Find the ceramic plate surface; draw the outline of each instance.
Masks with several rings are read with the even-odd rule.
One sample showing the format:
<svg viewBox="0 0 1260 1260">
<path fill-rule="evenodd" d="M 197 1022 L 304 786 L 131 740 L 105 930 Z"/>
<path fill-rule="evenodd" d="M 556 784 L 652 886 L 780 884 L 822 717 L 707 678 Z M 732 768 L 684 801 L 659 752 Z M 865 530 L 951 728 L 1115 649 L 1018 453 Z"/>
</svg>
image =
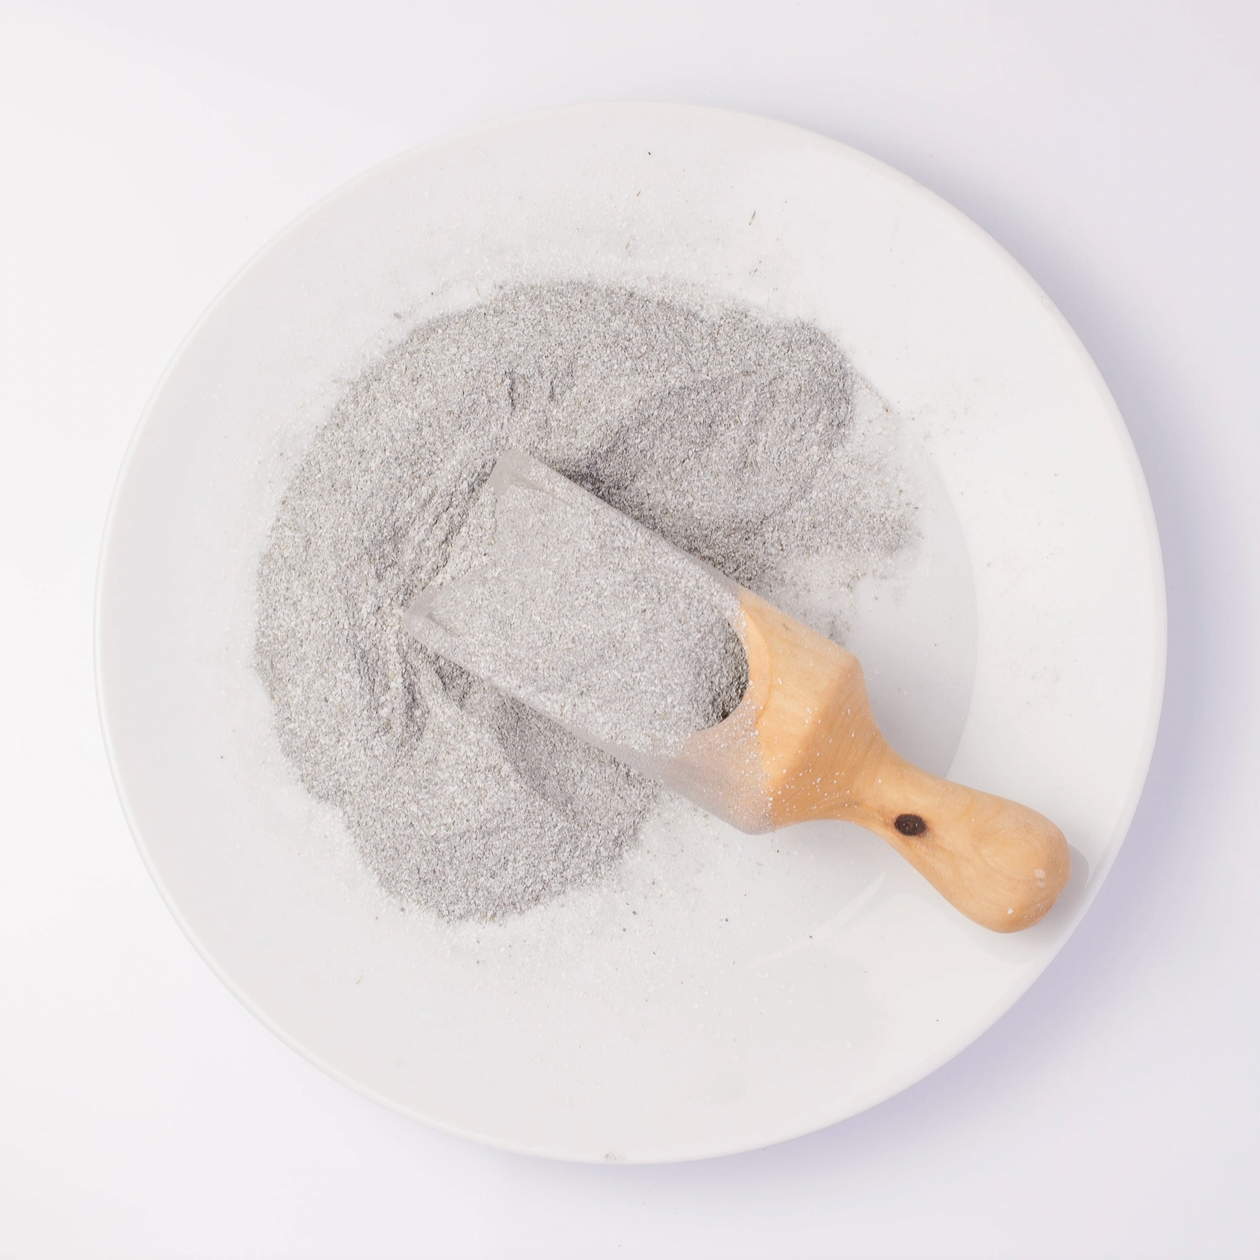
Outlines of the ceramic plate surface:
<svg viewBox="0 0 1260 1260">
<path fill-rule="evenodd" d="M 180 924 L 225 982 L 272 1030 L 340 1080 L 414 1118 L 507 1148 L 573 1159 L 663 1161 L 741 1151 L 814 1130 L 870 1106 L 923 1077 L 987 1029 L 1038 976 L 1077 924 L 1109 868 L 1137 804 L 1157 728 L 1165 658 L 1165 606 L 1157 536 L 1144 482 L 1124 426 L 1096 369 L 1046 296 L 991 239 L 929 192 L 871 159 L 817 135 L 754 117 L 686 107 L 583 107 L 502 122 L 409 152 L 342 189 L 289 228 L 241 273 L 198 324 L 162 380 L 131 447 L 110 515 L 98 589 L 98 690 L 114 774 L 137 842 Z M 894 744 L 938 773 L 1027 803 L 1060 823 L 1074 851 L 1074 879 L 1047 919 L 1025 933 L 1002 937 L 971 925 L 875 837 L 842 824 L 812 824 L 767 837 L 742 836 L 684 805 L 664 804 L 610 881 L 503 923 L 450 925 L 388 899 L 362 865 L 338 816 L 308 796 L 280 752 L 251 656 L 255 565 L 288 475 L 348 380 L 424 318 L 481 301 L 507 281 L 574 277 L 673 292 L 813 321 L 832 335 L 897 414 L 924 495 L 923 542 L 906 572 L 859 588 L 848 610 L 849 642 L 866 664 L 876 714 Z"/>
</svg>

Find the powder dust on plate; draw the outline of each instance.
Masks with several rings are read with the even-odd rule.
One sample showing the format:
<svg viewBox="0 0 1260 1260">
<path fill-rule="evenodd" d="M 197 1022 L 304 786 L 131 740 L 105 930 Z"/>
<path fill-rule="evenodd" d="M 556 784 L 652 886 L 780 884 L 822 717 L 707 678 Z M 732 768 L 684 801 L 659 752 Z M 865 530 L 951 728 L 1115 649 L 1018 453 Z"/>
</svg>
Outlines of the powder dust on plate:
<svg viewBox="0 0 1260 1260">
<path fill-rule="evenodd" d="M 888 437 L 888 413 L 853 406 L 861 382 L 834 341 L 806 322 L 771 320 L 743 308 L 697 309 L 687 302 L 622 288 L 567 282 L 509 288 L 482 305 L 426 322 L 369 366 L 337 403 L 289 483 L 259 564 L 255 656 L 259 673 L 272 699 L 280 745 L 313 795 L 340 808 L 363 857 L 388 892 L 443 915 L 489 919 L 527 909 L 607 873 L 631 844 L 662 789 L 419 643 L 403 629 L 403 611 L 440 573 L 498 456 L 518 447 L 684 550 L 826 633 L 836 629 L 799 583 L 802 571 L 824 572 L 832 589 L 885 569 L 916 537 L 915 508 Z"/>
</svg>

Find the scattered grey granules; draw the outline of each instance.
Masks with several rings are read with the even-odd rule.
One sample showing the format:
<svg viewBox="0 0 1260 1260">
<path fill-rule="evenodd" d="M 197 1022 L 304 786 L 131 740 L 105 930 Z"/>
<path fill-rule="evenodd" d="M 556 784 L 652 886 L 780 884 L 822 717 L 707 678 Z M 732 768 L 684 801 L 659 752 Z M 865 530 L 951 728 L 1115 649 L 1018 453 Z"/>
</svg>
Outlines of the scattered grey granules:
<svg viewBox="0 0 1260 1260">
<path fill-rule="evenodd" d="M 735 709 L 747 686 L 747 662 L 736 626 L 743 624 L 739 601 L 732 584 L 587 491 L 519 450 L 510 450 L 497 461 L 452 546 L 448 563 L 408 610 L 404 623 L 425 645 L 638 769 L 676 757 L 692 734 L 716 725 Z"/>
<path fill-rule="evenodd" d="M 447 916 L 491 918 L 526 909 L 607 872 L 631 843 L 660 788 L 417 642 L 403 629 L 403 611 L 442 570 L 478 491 L 501 452 L 519 447 L 729 577 L 802 616 L 784 594 L 803 564 L 814 564 L 839 586 L 887 563 L 914 537 L 914 509 L 868 409 L 853 405 L 863 386 L 834 342 L 806 322 L 774 322 L 737 307 L 712 313 L 627 289 L 572 282 L 511 288 L 482 305 L 426 323 L 377 360 L 347 389 L 291 479 L 259 565 L 255 663 L 273 702 L 280 744 L 313 795 L 340 808 L 365 860 L 388 892 Z"/>
</svg>

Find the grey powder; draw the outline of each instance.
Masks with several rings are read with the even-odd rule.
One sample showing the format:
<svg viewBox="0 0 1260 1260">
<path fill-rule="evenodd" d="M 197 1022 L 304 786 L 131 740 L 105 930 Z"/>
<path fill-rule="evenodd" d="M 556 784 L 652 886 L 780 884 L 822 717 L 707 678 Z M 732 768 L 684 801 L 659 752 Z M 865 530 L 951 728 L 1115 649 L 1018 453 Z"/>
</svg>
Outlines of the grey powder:
<svg viewBox="0 0 1260 1260">
<path fill-rule="evenodd" d="M 660 788 L 411 639 L 402 626 L 402 612 L 443 570 L 479 490 L 501 452 L 519 447 L 727 576 L 814 622 L 790 602 L 802 563 L 818 565 L 841 586 L 888 563 L 914 537 L 914 510 L 885 443 L 853 399 L 860 384 L 836 344 L 808 323 L 768 321 L 740 308 L 708 313 L 659 297 L 576 282 L 515 288 L 478 307 L 426 323 L 371 365 L 343 396 L 292 478 L 259 565 L 256 663 L 273 701 L 280 743 L 312 794 L 339 807 L 367 863 L 388 891 L 446 916 L 491 918 L 525 909 L 608 872 L 636 835 Z"/>
</svg>

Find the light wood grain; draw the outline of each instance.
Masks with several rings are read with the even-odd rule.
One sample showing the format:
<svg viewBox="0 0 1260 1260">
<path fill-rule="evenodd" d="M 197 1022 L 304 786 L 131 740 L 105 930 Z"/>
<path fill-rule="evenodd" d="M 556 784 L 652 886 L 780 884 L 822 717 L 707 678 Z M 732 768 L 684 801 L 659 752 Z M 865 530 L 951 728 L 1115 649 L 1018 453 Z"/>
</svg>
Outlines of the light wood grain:
<svg viewBox="0 0 1260 1260">
<path fill-rule="evenodd" d="M 860 663 L 855 656 L 748 592 L 740 590 L 750 682 L 745 702 L 754 708 L 757 743 L 766 778 L 771 822 L 776 828 L 811 819 L 841 819 L 857 823 L 885 839 L 966 916 L 990 929 L 1007 932 L 1031 926 L 1046 914 L 1068 881 L 1071 860 L 1063 833 L 1051 821 L 1025 806 L 935 777 L 905 761 L 885 742 L 871 711 Z"/>
</svg>

